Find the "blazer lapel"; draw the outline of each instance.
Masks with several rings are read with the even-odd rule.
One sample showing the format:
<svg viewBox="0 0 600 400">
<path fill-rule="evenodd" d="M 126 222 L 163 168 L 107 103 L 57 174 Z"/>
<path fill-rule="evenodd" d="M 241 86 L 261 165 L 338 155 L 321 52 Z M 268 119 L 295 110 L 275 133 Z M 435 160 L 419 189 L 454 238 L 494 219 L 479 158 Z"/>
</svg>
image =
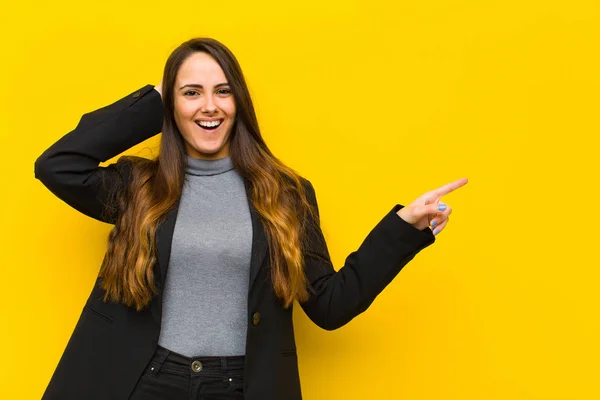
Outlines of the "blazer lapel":
<svg viewBox="0 0 600 400">
<path fill-rule="evenodd" d="M 160 330 L 162 315 L 162 303 L 164 286 L 171 250 L 173 234 L 179 206 L 179 199 L 176 204 L 167 214 L 164 219 L 159 225 L 155 234 L 157 245 L 157 256 L 158 264 L 154 266 L 155 279 L 155 283 L 158 289 L 158 293 L 151 303 L 150 311 L 154 321 Z"/>
<path fill-rule="evenodd" d="M 170 257 L 173 235 L 180 202 L 178 199 L 175 205 L 167 214 L 162 222 L 157 229 L 156 234 L 159 267 L 160 271 L 160 291 L 162 292 L 166 278 L 167 271 Z"/>
<path fill-rule="evenodd" d="M 175 205 L 167 214 L 164 219 L 159 225 L 156 232 L 158 268 L 155 272 L 160 272 L 160 279 L 157 283 L 159 294 L 157 302 L 162 303 L 162 293 L 167 274 L 170 257 L 173 235 L 179 207 L 179 199 Z M 267 252 L 267 238 L 260 217 L 251 200 L 248 181 L 244 178 L 244 183 L 246 191 L 252 224 L 252 241 L 251 260 L 249 276 L 249 294 L 253 291 L 258 274 Z M 160 326 L 161 316 L 162 304 L 156 304 L 152 309 L 152 313 L 155 320 Z"/>
<path fill-rule="evenodd" d="M 252 202 L 249 188 L 249 184 L 245 178 L 244 180 L 252 223 L 252 227 L 253 233 L 252 242 L 251 261 L 249 279 L 249 293 L 252 293 L 257 277 L 258 277 L 260 268 L 267 252 L 268 245 L 265 231 L 258 212 L 255 208 Z"/>
</svg>

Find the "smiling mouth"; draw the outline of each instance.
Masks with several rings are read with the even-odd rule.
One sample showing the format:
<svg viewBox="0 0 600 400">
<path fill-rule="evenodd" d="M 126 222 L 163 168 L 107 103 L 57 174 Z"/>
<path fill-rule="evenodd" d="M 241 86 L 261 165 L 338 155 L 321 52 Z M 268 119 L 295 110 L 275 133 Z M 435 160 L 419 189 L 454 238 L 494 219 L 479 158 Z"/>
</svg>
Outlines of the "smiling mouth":
<svg viewBox="0 0 600 400">
<path fill-rule="evenodd" d="M 196 125 L 198 125 L 202 130 L 209 131 L 214 131 L 218 129 L 222 124 L 224 120 L 220 119 L 221 120 L 209 121 L 195 121 Z"/>
</svg>

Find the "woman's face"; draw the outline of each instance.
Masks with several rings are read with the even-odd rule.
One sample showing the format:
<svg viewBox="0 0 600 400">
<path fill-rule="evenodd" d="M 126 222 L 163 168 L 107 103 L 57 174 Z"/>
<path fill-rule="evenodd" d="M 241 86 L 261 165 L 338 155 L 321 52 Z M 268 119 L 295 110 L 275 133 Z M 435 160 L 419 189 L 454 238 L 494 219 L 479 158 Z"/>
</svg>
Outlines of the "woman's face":
<svg viewBox="0 0 600 400">
<path fill-rule="evenodd" d="M 236 110 L 234 99 L 224 73 L 220 66 L 209 54 L 202 52 L 196 52 L 187 58 L 182 64 L 177 74 L 174 90 L 174 116 L 178 128 L 184 138 L 187 154 L 192 157 L 200 159 L 219 159 L 229 155 L 229 137 L 235 120 Z"/>
</svg>

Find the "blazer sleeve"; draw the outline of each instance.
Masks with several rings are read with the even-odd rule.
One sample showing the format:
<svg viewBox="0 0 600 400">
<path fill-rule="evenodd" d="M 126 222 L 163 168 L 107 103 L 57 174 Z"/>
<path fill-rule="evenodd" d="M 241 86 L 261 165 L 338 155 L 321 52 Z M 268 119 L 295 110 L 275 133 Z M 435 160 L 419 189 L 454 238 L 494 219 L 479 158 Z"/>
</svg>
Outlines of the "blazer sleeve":
<svg viewBox="0 0 600 400">
<path fill-rule="evenodd" d="M 300 304 L 309 318 L 320 327 L 327 330 L 333 330 L 341 327 L 366 310 L 376 298 L 410 260 L 414 258 L 418 252 L 435 242 L 435 237 L 430 228 L 419 230 L 396 214 L 403 206 L 398 204 L 393 207 L 368 234 L 358 249 L 348 255 L 343 266 L 336 272 L 333 267 L 325 239 L 321 230 L 315 191 L 311 183 L 306 179 L 308 200 L 314 205 L 317 211 L 317 220 L 305 222 L 304 234 L 308 243 L 303 251 L 305 266 L 305 271 L 310 285 L 309 289 L 310 299 Z"/>
<path fill-rule="evenodd" d="M 115 224 L 116 214 L 106 212 L 106 205 L 114 205 L 111 199 L 116 199 L 113 189 L 121 187 L 128 182 L 128 163 L 113 163 L 105 167 L 99 166 L 100 162 L 104 162 L 162 131 L 163 115 L 163 104 L 160 94 L 155 90 L 153 85 L 148 85 L 105 107 L 83 115 L 76 128 L 62 137 L 38 157 L 34 165 L 34 175 L 53 193 L 59 198 L 82 213 L 103 222 Z"/>
</svg>

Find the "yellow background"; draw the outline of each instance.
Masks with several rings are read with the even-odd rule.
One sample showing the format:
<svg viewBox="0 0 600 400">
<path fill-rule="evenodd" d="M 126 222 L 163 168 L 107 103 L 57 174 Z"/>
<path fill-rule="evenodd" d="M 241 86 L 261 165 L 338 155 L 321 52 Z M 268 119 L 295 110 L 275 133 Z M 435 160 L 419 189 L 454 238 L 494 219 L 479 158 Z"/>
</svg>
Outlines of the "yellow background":
<svg viewBox="0 0 600 400">
<path fill-rule="evenodd" d="M 394 203 L 408 204 L 421 193 L 466 176 L 468 185 L 442 199 L 454 208 L 448 225 L 434 244 L 418 255 L 364 313 L 339 331 L 326 332 L 313 325 L 298 307 L 294 315 L 304 399 L 600 399 L 598 297 L 598 141 L 600 5 L 597 1 L 358 1 L 198 1 L 9 2 L 0 11 L 1 220 L 0 283 L 0 399 L 39 399 L 62 353 L 98 272 L 110 226 L 83 216 L 54 197 L 33 175 L 34 160 L 50 145 L 74 127 L 83 113 L 102 107 L 149 83 L 159 82 L 167 56 L 181 42 L 195 36 L 212 36 L 228 45 L 240 61 L 252 93 L 265 139 L 277 156 L 313 182 L 317 192 L 323 227 L 336 269 Z M 149 140 L 128 152 L 149 157 L 155 154 L 157 140 Z"/>
</svg>

